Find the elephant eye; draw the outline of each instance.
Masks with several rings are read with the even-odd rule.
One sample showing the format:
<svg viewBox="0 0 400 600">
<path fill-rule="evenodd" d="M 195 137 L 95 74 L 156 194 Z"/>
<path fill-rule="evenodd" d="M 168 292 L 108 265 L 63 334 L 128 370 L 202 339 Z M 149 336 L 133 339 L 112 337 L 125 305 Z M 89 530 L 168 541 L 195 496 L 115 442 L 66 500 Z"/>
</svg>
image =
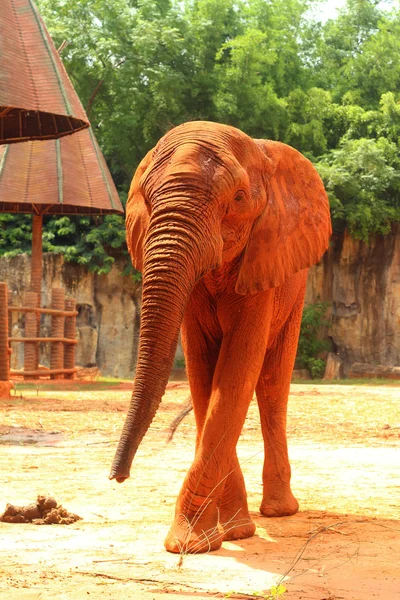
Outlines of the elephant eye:
<svg viewBox="0 0 400 600">
<path fill-rule="evenodd" d="M 246 197 L 244 192 L 242 191 L 238 191 L 235 196 L 234 199 L 236 202 L 240 202 L 244 201 Z"/>
</svg>

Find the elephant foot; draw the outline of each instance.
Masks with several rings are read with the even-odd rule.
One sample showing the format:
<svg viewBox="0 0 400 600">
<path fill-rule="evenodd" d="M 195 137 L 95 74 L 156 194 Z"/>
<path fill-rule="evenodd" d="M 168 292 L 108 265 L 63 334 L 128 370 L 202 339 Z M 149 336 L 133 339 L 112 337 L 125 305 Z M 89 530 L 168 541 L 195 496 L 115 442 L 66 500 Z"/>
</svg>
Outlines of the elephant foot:
<svg viewBox="0 0 400 600">
<path fill-rule="evenodd" d="M 223 541 L 228 541 L 232 540 L 245 539 L 253 536 L 256 530 L 256 525 L 250 519 L 249 521 L 234 525 L 223 528 Z"/>
<path fill-rule="evenodd" d="M 253 536 L 257 527 L 252 520 L 248 511 L 246 502 L 246 506 L 235 509 L 234 505 L 229 507 L 229 509 L 220 508 L 219 521 L 219 525 L 223 532 L 223 541 L 242 539 L 248 538 Z"/>
<path fill-rule="evenodd" d="M 164 544 L 167 551 L 178 554 L 192 554 L 205 553 L 219 549 L 222 543 L 223 533 L 218 525 L 209 527 L 199 522 L 194 527 L 187 521 L 181 518 L 179 522 L 172 525 L 165 540 Z"/>
<path fill-rule="evenodd" d="M 276 487 L 272 488 L 270 492 L 264 494 L 260 509 L 261 514 L 267 517 L 280 517 L 293 515 L 299 510 L 299 503 L 293 495 L 290 489 L 290 487 L 285 489 L 277 485 Z"/>
</svg>

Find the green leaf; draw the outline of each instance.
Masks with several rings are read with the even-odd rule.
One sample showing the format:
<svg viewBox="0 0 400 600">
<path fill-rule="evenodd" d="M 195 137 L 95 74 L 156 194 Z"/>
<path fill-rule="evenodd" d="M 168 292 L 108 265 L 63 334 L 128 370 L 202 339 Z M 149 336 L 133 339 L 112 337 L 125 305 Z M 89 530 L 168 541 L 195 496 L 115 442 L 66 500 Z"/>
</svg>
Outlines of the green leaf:
<svg viewBox="0 0 400 600">
<path fill-rule="evenodd" d="M 202 119 L 227 123 L 240 128 L 253 137 L 276 139 L 295 146 L 316 164 L 328 192 L 335 231 L 342 232 L 347 226 L 352 236 L 367 242 L 375 234 L 387 235 L 400 218 L 400 10 L 396 1 L 348 0 L 336 16 L 323 22 L 318 15 L 319 0 L 105 0 L 38 0 L 39 7 L 57 47 L 65 40 L 69 43 L 60 55 L 90 118 L 94 130 L 124 205 L 134 170 L 144 156 L 171 127 L 188 120 Z M 79 261 L 95 272 L 109 272 L 114 254 L 122 254 L 128 263 L 123 217 L 115 215 L 104 217 L 46 217 L 43 238 L 43 250 L 64 253 L 67 260 Z M 0 257 L 31 251 L 31 215 L 4 215 L 0 216 Z"/>
<path fill-rule="evenodd" d="M 277 598 L 281 596 L 287 591 L 286 587 L 281 584 L 277 585 L 279 586 L 273 586 L 271 589 L 271 594 L 273 598 Z"/>
</svg>

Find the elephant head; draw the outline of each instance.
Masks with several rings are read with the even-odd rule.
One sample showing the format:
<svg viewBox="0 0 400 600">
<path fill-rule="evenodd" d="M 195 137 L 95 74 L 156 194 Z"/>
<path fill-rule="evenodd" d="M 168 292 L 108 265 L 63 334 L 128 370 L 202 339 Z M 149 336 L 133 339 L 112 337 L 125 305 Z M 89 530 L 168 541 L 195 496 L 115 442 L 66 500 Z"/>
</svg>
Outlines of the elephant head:
<svg viewBox="0 0 400 600">
<path fill-rule="evenodd" d="M 327 248 L 331 230 L 328 201 L 322 182 L 312 164 L 293 148 L 277 142 L 254 140 L 235 128 L 210 122 L 191 122 L 179 126 L 167 133 L 142 161 L 132 181 L 127 207 L 127 242 L 134 266 L 143 273 L 143 299 L 138 362 L 131 404 L 114 460 L 110 476 L 120 482 L 128 477 L 133 457 L 154 416 L 165 389 L 173 361 L 186 303 L 197 281 L 215 269 L 231 269 L 235 274 L 237 295 L 252 294 L 278 286 L 295 273 L 317 262 Z"/>
</svg>

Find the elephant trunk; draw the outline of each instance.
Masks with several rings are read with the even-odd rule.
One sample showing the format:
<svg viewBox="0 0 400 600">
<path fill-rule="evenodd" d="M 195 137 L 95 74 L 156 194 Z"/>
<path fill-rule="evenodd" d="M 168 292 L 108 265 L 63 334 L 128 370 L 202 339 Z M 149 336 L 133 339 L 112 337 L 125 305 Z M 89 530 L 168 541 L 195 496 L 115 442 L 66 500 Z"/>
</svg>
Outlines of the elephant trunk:
<svg viewBox="0 0 400 600">
<path fill-rule="evenodd" d="M 129 477 L 131 464 L 138 447 L 149 427 L 155 415 L 166 387 L 177 347 L 179 332 L 188 298 L 196 282 L 201 275 L 198 269 L 201 240 L 195 240 L 201 233 L 197 223 L 198 232 L 194 233 L 189 229 L 186 233 L 183 225 L 178 223 L 161 226 L 157 224 L 157 219 L 152 220 L 147 237 L 144 263 L 142 307 L 139 353 L 132 399 L 117 448 L 109 478 L 122 482 Z M 206 228 L 202 227 L 202 236 Z"/>
</svg>

